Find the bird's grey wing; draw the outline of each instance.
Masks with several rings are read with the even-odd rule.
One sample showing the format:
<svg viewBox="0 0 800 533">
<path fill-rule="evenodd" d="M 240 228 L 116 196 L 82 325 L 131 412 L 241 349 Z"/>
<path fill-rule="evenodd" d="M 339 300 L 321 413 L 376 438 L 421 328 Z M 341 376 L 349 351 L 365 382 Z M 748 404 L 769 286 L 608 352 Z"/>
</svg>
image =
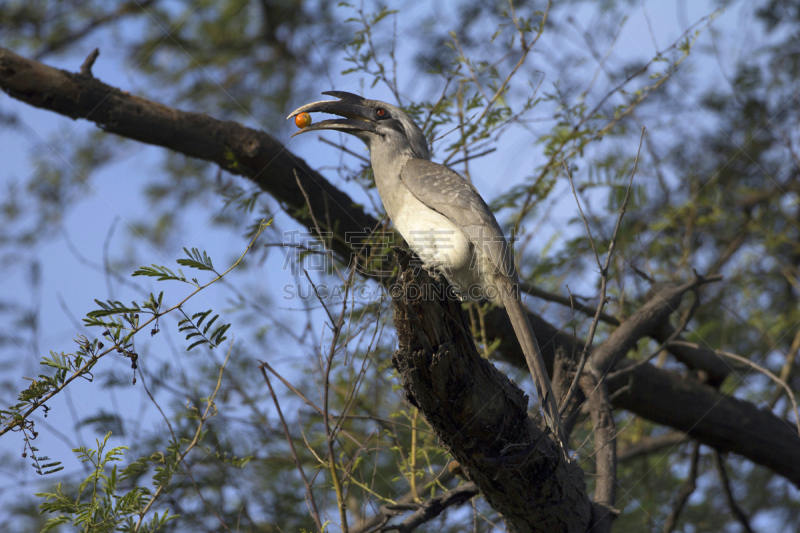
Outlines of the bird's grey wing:
<svg viewBox="0 0 800 533">
<path fill-rule="evenodd" d="M 491 210 L 474 187 L 457 173 L 444 166 L 425 160 L 414 159 L 408 162 L 401 171 L 401 180 L 415 197 L 428 207 L 438 212 L 460 227 L 475 245 L 482 243 L 484 251 L 490 253 L 492 257 L 502 257 L 501 262 L 491 261 L 494 266 L 504 277 L 489 281 L 512 285 L 516 279 L 506 240 Z M 502 302 L 505 306 L 533 377 L 547 423 L 562 444 L 566 442 L 565 434 L 560 419 L 558 408 L 535 335 L 528 320 L 524 307 L 513 290 L 501 289 Z"/>
<path fill-rule="evenodd" d="M 496 219 L 488 206 L 475 188 L 456 172 L 443 165 L 420 159 L 413 159 L 408 161 L 401 171 L 401 180 L 412 194 L 425 205 L 443 215 L 463 230 L 475 247 L 480 247 L 491 259 L 491 263 L 505 276 L 513 276 L 513 262 L 510 256 L 508 244 Z"/>
</svg>

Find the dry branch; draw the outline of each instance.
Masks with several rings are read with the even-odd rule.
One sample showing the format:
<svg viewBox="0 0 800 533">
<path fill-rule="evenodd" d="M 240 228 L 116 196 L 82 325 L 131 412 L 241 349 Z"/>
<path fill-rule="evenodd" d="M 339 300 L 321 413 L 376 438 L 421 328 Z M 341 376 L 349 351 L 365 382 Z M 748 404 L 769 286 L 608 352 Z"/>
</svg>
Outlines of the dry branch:
<svg viewBox="0 0 800 533">
<path fill-rule="evenodd" d="M 302 194 L 294 178 L 295 169 L 304 188 L 309 193 L 311 206 L 316 213 L 329 213 L 331 219 L 341 225 L 332 244 L 335 254 L 349 259 L 352 249 L 345 241 L 345 231 L 367 234 L 379 221 L 356 206 L 356 202 L 331 184 L 267 133 L 248 128 L 231 121 L 221 121 L 200 113 L 185 112 L 133 95 L 110 86 L 90 76 L 72 73 L 29 60 L 0 47 L 0 87 L 11 96 L 33 106 L 50 110 L 73 119 L 84 119 L 95 123 L 104 131 L 149 144 L 160 146 L 194 158 L 212 162 L 230 173 L 248 177 L 282 204 L 288 213 L 306 227 L 314 226 Z"/>
<path fill-rule="evenodd" d="M 413 503 L 382 504 L 380 510 L 382 519 L 380 523 L 366 532 L 389 531 L 395 530 L 401 533 L 409 533 L 419 526 L 430 521 L 438 516 L 449 507 L 461 505 L 479 493 L 476 484 L 469 482 L 419 504 Z M 403 514 L 412 509 L 414 513 L 397 525 L 386 525 L 392 516 Z"/>
</svg>

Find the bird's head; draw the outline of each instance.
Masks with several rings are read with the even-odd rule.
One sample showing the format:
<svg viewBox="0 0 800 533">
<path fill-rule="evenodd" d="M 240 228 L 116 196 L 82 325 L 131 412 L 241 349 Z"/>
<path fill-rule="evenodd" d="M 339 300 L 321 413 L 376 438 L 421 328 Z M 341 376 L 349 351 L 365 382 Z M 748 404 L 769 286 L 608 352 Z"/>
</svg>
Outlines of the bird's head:
<svg viewBox="0 0 800 533">
<path fill-rule="evenodd" d="M 323 130 L 334 130 L 353 135 L 361 139 L 371 151 L 376 143 L 382 143 L 398 150 L 409 150 L 415 158 L 430 160 L 430 154 L 424 134 L 411 117 L 398 107 L 384 102 L 366 99 L 354 94 L 340 91 L 329 91 L 321 93 L 338 98 L 339 100 L 318 101 L 302 106 L 291 113 L 286 119 L 292 118 L 302 113 L 322 112 L 337 115 L 346 118 L 327 120 L 314 123 L 296 132 L 293 136 L 312 131 Z"/>
</svg>

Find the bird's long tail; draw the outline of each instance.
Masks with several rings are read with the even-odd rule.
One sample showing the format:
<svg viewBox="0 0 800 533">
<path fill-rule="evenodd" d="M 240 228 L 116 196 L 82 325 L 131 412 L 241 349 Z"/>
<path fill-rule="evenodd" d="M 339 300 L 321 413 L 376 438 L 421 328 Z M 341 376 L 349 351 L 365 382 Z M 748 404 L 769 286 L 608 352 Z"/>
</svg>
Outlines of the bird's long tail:
<svg viewBox="0 0 800 533">
<path fill-rule="evenodd" d="M 535 384 L 546 423 L 562 447 L 566 448 L 565 434 L 561 422 L 557 403 L 536 338 L 524 307 L 511 280 L 507 279 L 503 281 L 508 285 L 501 290 L 502 300 L 511 321 L 512 325 L 525 357 L 528 368 L 532 375 Z"/>
</svg>

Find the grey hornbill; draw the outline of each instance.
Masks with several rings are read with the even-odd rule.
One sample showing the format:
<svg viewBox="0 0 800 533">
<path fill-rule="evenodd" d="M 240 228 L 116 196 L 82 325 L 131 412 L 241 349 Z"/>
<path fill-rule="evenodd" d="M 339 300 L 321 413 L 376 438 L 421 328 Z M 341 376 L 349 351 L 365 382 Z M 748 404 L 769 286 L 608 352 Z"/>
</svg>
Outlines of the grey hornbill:
<svg viewBox="0 0 800 533">
<path fill-rule="evenodd" d="M 537 342 L 518 293 L 518 279 L 505 237 L 491 210 L 474 187 L 457 173 L 445 166 L 430 161 L 430 154 L 424 134 L 411 117 L 396 106 L 342 91 L 329 91 L 323 93 L 340 99 L 310 103 L 295 110 L 286 118 L 291 118 L 303 113 L 324 112 L 346 118 L 321 121 L 305 127 L 293 135 L 318 130 L 334 130 L 357 136 L 369 148 L 377 189 L 387 213 L 396 228 L 424 263 L 442 273 L 463 296 L 472 299 L 486 298 L 505 306 L 533 377 L 546 422 L 558 441 L 566 447 L 558 409 Z"/>
</svg>

